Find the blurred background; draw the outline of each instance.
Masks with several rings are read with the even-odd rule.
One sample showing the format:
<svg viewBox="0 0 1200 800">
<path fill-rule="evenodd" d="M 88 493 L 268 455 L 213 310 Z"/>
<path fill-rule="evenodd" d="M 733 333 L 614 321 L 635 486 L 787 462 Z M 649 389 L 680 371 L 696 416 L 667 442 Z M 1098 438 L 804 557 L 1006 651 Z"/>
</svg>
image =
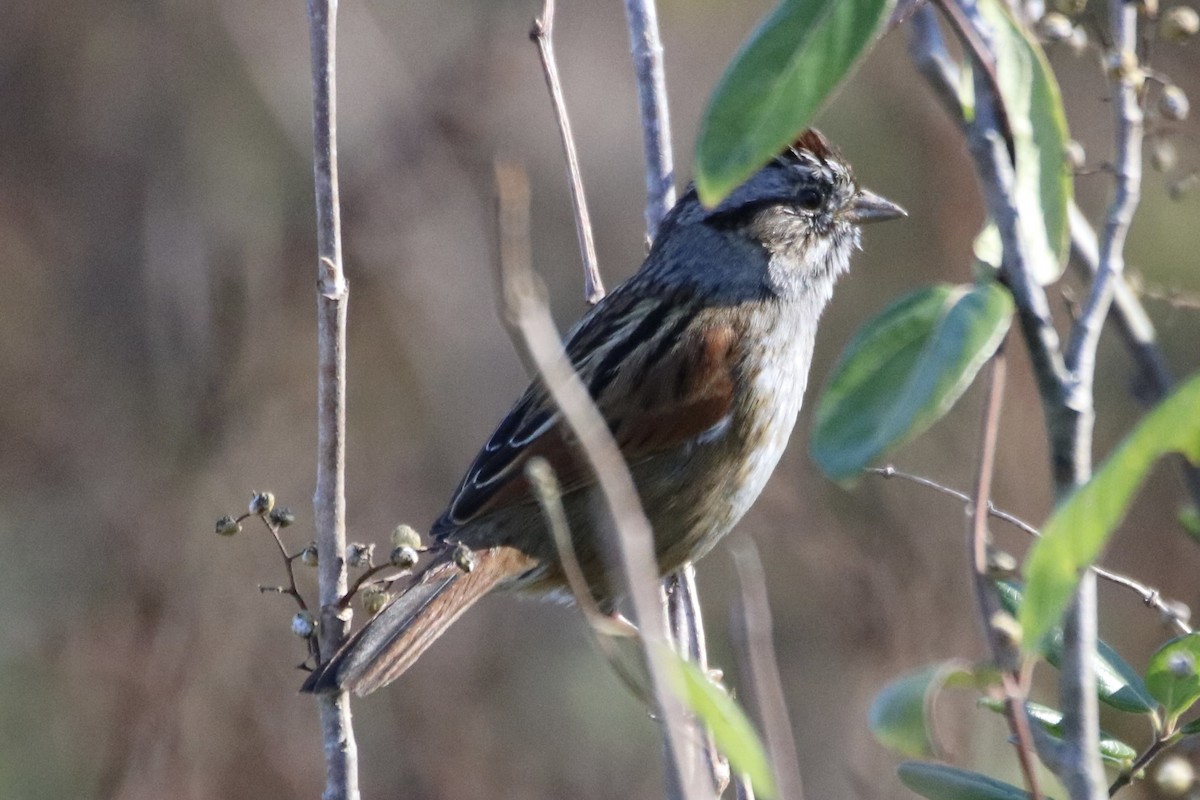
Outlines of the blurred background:
<svg viewBox="0 0 1200 800">
<path fill-rule="evenodd" d="M 311 539 L 315 428 L 314 254 L 308 37 L 303 4 L 278 0 L 47 0 L 7 5 L 0 38 L 0 796 L 16 798 L 317 797 L 323 773 L 314 702 L 297 694 L 304 647 L 289 631 L 291 601 L 256 590 L 283 577 L 267 533 L 253 526 L 231 541 L 213 535 L 214 519 L 243 511 L 253 489 L 270 489 L 299 519 L 284 535 L 295 549 Z M 533 181 L 533 255 L 564 328 L 583 311 L 576 243 L 561 151 L 535 52 L 525 35 L 539 4 L 528 0 L 370 1 L 344 4 L 339 21 L 341 170 L 346 269 L 351 283 L 348 488 L 350 538 L 381 543 L 399 521 L 424 529 L 443 507 L 467 463 L 527 380 L 493 309 L 492 161 L 497 155 L 524 163 Z M 984 656 L 967 577 L 962 508 L 914 486 L 867 477 L 848 489 L 824 481 L 806 456 L 809 407 L 766 494 L 731 538 L 754 540 L 764 561 L 784 685 L 809 798 L 909 797 L 892 772 L 897 760 L 868 735 L 866 707 L 887 679 L 939 658 Z M 397 684 L 356 706 L 364 797 L 653 798 L 662 796 L 657 729 L 595 651 L 576 610 L 497 596 L 463 619 Z M 961 138 L 910 65 L 904 29 L 890 34 L 821 116 L 820 127 L 843 148 L 863 183 L 906 206 L 910 219 L 872 229 L 822 324 L 808 405 L 856 327 L 898 295 L 930 282 L 970 280 L 970 246 L 983 212 Z M 567 2 L 559 9 L 556 44 L 607 282 L 629 275 L 643 255 L 641 140 L 622 4 Z M 660 6 L 679 183 L 687 181 L 697 119 L 722 69 L 770 3 L 666 0 Z M 1129 256 L 1149 284 L 1200 292 L 1198 195 L 1171 200 L 1166 187 L 1200 163 L 1196 124 L 1172 128 L 1181 163 L 1170 175 L 1149 172 Z M 1195 607 L 1200 550 L 1173 521 L 1183 498 L 1171 469 L 1157 470 L 1104 560 Z M 1014 346 L 995 492 L 998 505 L 1040 524 L 1050 507 L 1044 426 L 1022 346 Z M 974 388 L 947 418 L 895 456 L 896 465 L 964 489 L 972 473 L 980 396 Z M 1063 84 L 1073 131 L 1096 166 L 1110 154 L 1110 112 L 1095 50 L 1078 57 L 1062 45 L 1049 50 Z M 1018 782 L 1003 723 L 965 700 L 943 707 L 950 761 Z M 1099 367 L 1097 452 L 1103 455 L 1138 416 L 1136 371 L 1116 337 L 1105 336 Z M 1101 586 L 1102 632 L 1137 668 L 1168 634 L 1132 594 Z M 737 581 L 724 545 L 698 568 L 715 664 L 737 680 L 727 629 Z M 1149 301 L 1168 358 L 1180 376 L 1200 367 L 1196 313 Z M 1154 65 L 1200 99 L 1200 45 L 1156 47 Z M 1095 220 L 1111 184 L 1101 172 L 1078 179 L 1080 201 Z M 1106 713 L 1104 726 L 1144 747 L 1148 725 Z M 1023 553 L 1020 535 L 997 528 L 1000 545 Z M 1056 287 L 1051 298 L 1064 322 L 1069 304 Z"/>
</svg>

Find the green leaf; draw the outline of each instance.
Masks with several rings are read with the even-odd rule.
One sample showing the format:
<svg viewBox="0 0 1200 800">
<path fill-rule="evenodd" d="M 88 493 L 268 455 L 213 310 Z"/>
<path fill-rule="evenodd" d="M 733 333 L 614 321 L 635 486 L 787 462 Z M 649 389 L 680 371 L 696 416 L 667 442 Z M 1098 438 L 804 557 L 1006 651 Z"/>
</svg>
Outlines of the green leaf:
<svg viewBox="0 0 1200 800">
<path fill-rule="evenodd" d="M 1185 736 L 1200 734 L 1200 718 L 1192 720 L 1181 727 L 1179 733 Z"/>
<path fill-rule="evenodd" d="M 961 661 L 946 661 L 921 668 L 892 681 L 876 695 L 868 712 L 869 729 L 880 743 L 906 756 L 937 756 L 941 750 L 937 740 L 932 718 L 932 707 L 937 694 L 949 682 L 959 683 L 973 681 L 973 675 Z"/>
<path fill-rule="evenodd" d="M 1008 291 L 994 282 L 973 286 L 938 285 L 921 289 L 897 301 L 861 329 L 837 363 L 816 410 L 810 453 L 827 476 L 837 481 L 855 476 L 874 459 L 924 431 L 954 405 L 1001 342 L 1009 326 L 1013 305 Z"/>
<path fill-rule="evenodd" d="M 1156 460 L 1167 453 L 1179 451 L 1193 463 L 1200 463 L 1200 376 L 1194 376 L 1146 415 L 1089 481 L 1075 490 L 1056 509 L 1042 530 L 1043 536 L 1030 551 L 1024 566 L 1026 579 L 1025 596 L 1019 615 L 1026 647 L 1035 647 L 1059 620 L 1077 585 L 1081 572 L 1095 560 L 1124 515 L 1132 498 Z"/>
<path fill-rule="evenodd" d="M 1073 193 L 1073 181 L 1065 158 L 1069 135 L 1060 92 L 1053 72 L 1040 46 L 999 0 L 987 0 L 978 6 L 994 30 L 997 80 L 1013 134 L 1016 158 L 1015 187 L 1019 232 L 1029 251 L 1032 274 L 1043 286 L 1056 281 L 1062 273 L 1068 242 L 1068 209 Z"/>
<path fill-rule="evenodd" d="M 752 724 L 737 703 L 694 664 L 669 651 L 679 668 L 672 671 L 678 681 L 676 689 L 684 703 L 711 732 L 717 747 L 728 760 L 735 774 L 748 775 L 756 795 L 764 797 L 775 797 L 774 775 L 762 743 Z"/>
<path fill-rule="evenodd" d="M 897 771 L 901 781 L 910 789 L 929 800 L 1028 800 L 1029 796 L 1024 790 L 981 774 L 939 764 L 916 762 L 905 762 L 898 766 Z"/>
<path fill-rule="evenodd" d="M 1163 706 L 1169 720 L 1174 718 L 1200 700 L 1200 676 L 1197 672 L 1197 662 L 1200 658 L 1200 633 L 1191 633 L 1169 641 L 1153 654 L 1149 662 L 1146 673 L 1146 684 L 1149 691 Z"/>
<path fill-rule="evenodd" d="M 1111 707 L 1124 712 L 1142 714 L 1153 713 L 1158 706 L 1138 674 L 1111 646 L 1099 639 L 1093 662 L 1099 699 Z M 1056 668 L 1060 668 L 1063 648 L 1062 628 L 1055 625 L 1043 640 L 1040 649 L 1047 662 Z M 1018 616 L 1022 601 L 1022 588 L 1011 581 L 1000 581 L 995 583 L 1002 606 L 1012 615 Z"/>
<path fill-rule="evenodd" d="M 1138 752 L 1132 747 L 1109 734 L 1101 731 L 1099 749 L 1102 760 L 1119 769 L 1126 769 L 1131 766 Z M 1062 722 L 1063 714 L 1059 711 L 1036 703 L 1026 702 L 1026 714 L 1054 738 L 1062 739 Z M 1004 713 L 1004 700 L 997 698 L 981 697 L 978 705 L 1000 714 Z"/>
<path fill-rule="evenodd" d="M 737 53 L 715 90 L 701 124 L 694 171 L 696 187 L 702 202 L 711 208 L 797 137 L 875 39 L 895 0 L 782 0 Z"/>
</svg>

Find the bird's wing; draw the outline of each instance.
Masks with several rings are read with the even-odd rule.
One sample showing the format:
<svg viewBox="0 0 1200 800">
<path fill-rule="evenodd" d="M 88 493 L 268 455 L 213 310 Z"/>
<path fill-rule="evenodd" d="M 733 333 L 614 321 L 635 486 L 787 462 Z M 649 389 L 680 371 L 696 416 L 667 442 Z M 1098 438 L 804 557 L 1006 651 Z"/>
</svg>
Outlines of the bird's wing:
<svg viewBox="0 0 1200 800">
<path fill-rule="evenodd" d="M 587 316 L 574 331 L 567 345 L 567 354 L 600 410 L 628 463 L 634 464 L 652 454 L 669 451 L 727 422 L 731 413 L 739 371 L 739 338 L 735 324 L 726 310 L 701 305 L 689 290 L 680 290 L 666 296 L 645 297 L 629 293 L 613 293 Z M 594 478 L 577 454 L 571 435 L 540 381 L 532 384 L 473 461 L 445 513 L 434 526 L 434 535 L 443 534 L 498 509 L 533 502 L 524 475 L 524 464 L 533 456 L 543 456 L 552 466 L 565 493 L 591 483 Z"/>
</svg>

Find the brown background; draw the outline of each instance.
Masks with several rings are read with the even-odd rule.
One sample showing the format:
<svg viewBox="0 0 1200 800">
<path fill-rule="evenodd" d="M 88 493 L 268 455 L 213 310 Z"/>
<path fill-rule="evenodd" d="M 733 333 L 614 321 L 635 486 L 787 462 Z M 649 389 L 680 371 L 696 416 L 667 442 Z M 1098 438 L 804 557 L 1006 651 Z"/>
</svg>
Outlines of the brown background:
<svg viewBox="0 0 1200 800">
<path fill-rule="evenodd" d="M 242 510 L 252 489 L 270 488 L 300 516 L 288 539 L 298 548 L 310 539 L 314 430 L 314 259 L 307 36 L 301 2 L 51 0 L 8 4 L 0 31 L 0 796 L 19 798 L 317 797 L 322 769 L 313 702 L 296 694 L 302 646 L 287 630 L 292 607 L 254 587 L 281 579 L 278 561 L 263 533 L 218 540 L 212 520 Z M 493 312 L 491 162 L 497 154 L 526 163 L 533 181 L 534 255 L 564 326 L 582 311 L 574 230 L 555 130 L 528 31 L 534 2 L 348 2 L 341 11 L 341 163 L 350 312 L 349 523 L 353 538 L 383 542 L 397 521 L 426 526 L 526 378 Z M 809 798 L 904 797 L 889 754 L 866 733 L 866 706 L 887 678 L 934 659 L 983 655 L 966 577 L 961 509 L 915 487 L 868 478 L 849 490 L 823 480 L 807 456 L 808 409 L 776 477 L 733 538 L 753 538 L 764 557 L 785 687 Z M 656 729 L 592 648 L 576 611 L 498 596 L 467 617 L 397 685 L 356 707 L 366 797 L 647 798 L 662 796 Z M 969 281 L 970 244 L 982 214 L 961 139 L 908 63 L 903 30 L 888 37 L 824 113 L 819 124 L 844 149 L 864 183 L 908 207 L 909 220 L 871 229 L 823 324 L 812 374 L 815 390 L 857 326 L 898 294 L 932 281 Z M 641 147 L 621 4 L 570 2 L 560 9 L 557 45 L 607 280 L 612 284 L 635 268 L 643 248 Z M 670 1 L 661 10 L 680 180 L 686 179 L 697 118 L 723 66 L 769 4 Z M 1181 499 L 1169 470 L 1159 470 L 1105 560 L 1194 604 L 1200 552 L 1172 521 Z M 1022 347 L 1015 346 L 995 495 L 1002 506 L 1040 523 L 1049 508 L 1044 430 Z M 1129 252 L 1151 282 L 1197 290 L 1198 200 L 1169 201 L 1162 176 L 1150 174 Z M 974 389 L 946 419 L 894 457 L 899 465 L 963 488 L 971 475 L 979 397 Z M 1109 111 L 1096 58 L 1054 49 L 1075 131 L 1097 164 L 1107 158 Z M 1002 724 L 964 701 L 944 713 L 953 761 L 1016 780 Z M 1112 336 L 1100 348 L 1098 452 L 1104 453 L 1136 417 L 1129 359 Z M 1132 596 L 1104 586 L 1102 632 L 1140 668 L 1165 633 Z M 735 582 L 727 549 L 719 548 L 699 570 L 716 663 L 734 671 L 726 631 Z M 1150 303 L 1171 363 L 1183 375 L 1200 363 L 1195 314 Z M 1200 99 L 1196 44 L 1161 50 L 1155 63 Z M 1110 181 L 1102 173 L 1078 181 L 1085 208 L 1101 210 Z M 1200 168 L 1196 124 L 1178 126 L 1183 168 Z M 1143 744 L 1147 725 L 1106 715 L 1105 725 Z M 1005 547 L 1024 548 L 1018 534 L 997 530 Z"/>
</svg>

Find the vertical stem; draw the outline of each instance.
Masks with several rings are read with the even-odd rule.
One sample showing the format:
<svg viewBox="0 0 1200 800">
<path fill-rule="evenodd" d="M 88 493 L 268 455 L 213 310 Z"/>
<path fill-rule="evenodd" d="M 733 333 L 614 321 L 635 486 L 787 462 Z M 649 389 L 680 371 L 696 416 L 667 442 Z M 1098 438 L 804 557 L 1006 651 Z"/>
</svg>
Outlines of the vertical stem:
<svg viewBox="0 0 1200 800">
<path fill-rule="evenodd" d="M 345 560 L 345 411 L 347 286 L 342 269 L 336 157 L 335 48 L 337 0 L 308 0 L 313 77 L 314 172 L 318 254 L 318 428 L 316 484 L 314 506 L 319 563 L 319 651 L 327 659 L 343 643 L 349 626 L 349 612 L 341 610 L 338 602 L 348 587 Z M 317 696 L 326 766 L 325 800 L 356 800 L 359 796 L 357 781 L 357 754 L 347 693 L 341 692 Z"/>
<path fill-rule="evenodd" d="M 625 8 L 638 94 L 644 146 L 646 195 L 645 219 L 648 242 L 653 242 L 661 222 L 675 202 L 672 148 L 670 138 L 669 113 L 663 63 L 663 51 L 654 0 L 625 0 Z M 671 637 L 677 652 L 707 670 L 706 645 L 694 569 L 689 562 L 664 581 L 665 611 Z M 696 730 L 696 742 L 714 785 L 720 786 L 724 779 L 724 770 L 707 734 Z M 693 753 L 676 755 L 682 770 L 689 769 L 696 761 Z M 668 786 L 668 797 L 677 795 L 676 787 Z"/>
<path fill-rule="evenodd" d="M 1094 418 L 1094 385 L 1095 357 L 1100 334 L 1124 267 L 1124 245 L 1140 196 L 1143 120 L 1140 95 L 1143 79 L 1137 56 L 1138 6 L 1119 0 L 1109 0 L 1109 16 L 1112 38 L 1109 70 L 1113 80 L 1116 147 L 1114 159 L 1115 189 L 1101 238 L 1098 266 L 1087 302 L 1073 330 L 1064 356 L 1070 380 L 1067 406 L 1073 414 L 1070 462 L 1075 470 L 1069 481 L 1061 481 L 1058 487 L 1060 495 L 1091 478 Z M 1063 740 L 1068 768 L 1059 775 L 1073 800 L 1097 800 L 1108 796 L 1099 755 L 1099 714 L 1093 660 L 1097 636 L 1096 578 L 1093 572 L 1084 573 L 1063 625 L 1063 662 L 1060 677 L 1060 698 L 1063 710 Z"/>
<path fill-rule="evenodd" d="M 626 0 L 625 6 L 640 106 L 646 167 L 645 177 L 647 198 L 645 213 L 647 240 L 654 241 L 659 225 L 675 202 L 675 193 L 669 117 L 663 62 L 663 52 L 654 0 Z"/>
</svg>

